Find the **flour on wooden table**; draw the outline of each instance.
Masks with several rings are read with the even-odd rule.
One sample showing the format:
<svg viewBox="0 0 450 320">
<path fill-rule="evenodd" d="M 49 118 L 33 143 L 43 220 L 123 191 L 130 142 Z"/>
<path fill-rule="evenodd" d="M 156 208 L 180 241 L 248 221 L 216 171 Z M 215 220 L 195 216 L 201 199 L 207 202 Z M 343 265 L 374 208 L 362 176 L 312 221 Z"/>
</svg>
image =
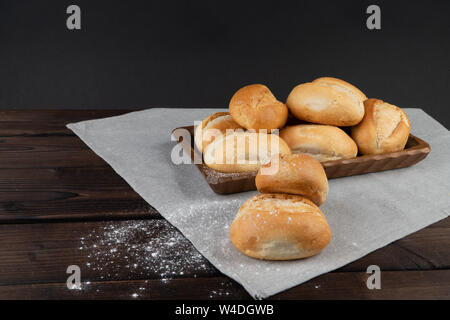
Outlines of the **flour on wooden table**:
<svg viewBox="0 0 450 320">
<path fill-rule="evenodd" d="M 108 279 L 123 278 L 124 269 L 133 279 L 137 275 L 141 278 L 151 278 L 168 279 L 185 275 L 196 277 L 195 270 L 202 273 L 209 272 L 214 272 L 214 268 L 192 245 L 179 231 L 164 220 L 147 220 L 143 221 L 107 222 L 101 227 L 93 230 L 87 235 L 80 239 L 81 245 L 78 249 L 88 251 L 86 266 L 91 269 L 99 272 L 101 280 Z"/>
</svg>

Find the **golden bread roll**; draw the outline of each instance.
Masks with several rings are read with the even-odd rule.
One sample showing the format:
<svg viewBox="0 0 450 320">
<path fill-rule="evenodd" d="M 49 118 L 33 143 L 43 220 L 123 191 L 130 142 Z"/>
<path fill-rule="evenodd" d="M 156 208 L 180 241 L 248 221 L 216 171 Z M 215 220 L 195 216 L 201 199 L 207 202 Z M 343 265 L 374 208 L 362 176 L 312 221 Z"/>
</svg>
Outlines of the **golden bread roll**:
<svg viewBox="0 0 450 320">
<path fill-rule="evenodd" d="M 263 174 L 260 168 L 255 180 L 257 190 L 262 193 L 285 193 L 301 195 L 309 199 L 318 206 L 325 202 L 328 192 L 328 180 L 323 167 L 317 160 L 310 156 L 302 154 L 293 154 L 291 155 L 285 154 L 272 157 L 270 163 L 264 164 L 262 168 L 273 165 L 278 169 L 272 174 Z"/>
<path fill-rule="evenodd" d="M 352 126 L 358 124 L 362 119 L 364 115 L 364 107 L 363 102 L 368 98 L 358 88 L 342 80 L 328 77 L 323 77 L 308 83 L 301 84 L 295 87 L 288 96 L 286 104 L 293 115 L 299 119 L 314 123 L 338 126 Z"/>
<path fill-rule="evenodd" d="M 369 99 L 364 102 L 365 108 L 365 115 L 362 121 L 356 126 L 352 128 L 352 137 L 356 142 L 361 153 L 364 154 L 376 154 L 399 151 L 404 149 L 408 139 L 410 131 L 410 122 L 405 112 L 397 106 L 387 103 L 377 99 Z"/>
<path fill-rule="evenodd" d="M 247 255 L 254 258 L 270 260 L 289 260 L 303 258 L 317 254 L 329 244 L 331 237 L 331 231 L 325 217 L 319 208 L 311 201 L 301 196 L 286 194 L 259 194 L 248 199 L 240 208 L 230 228 L 230 237 L 232 242 L 238 250 Z"/>
<path fill-rule="evenodd" d="M 229 110 L 233 120 L 246 129 L 252 129 L 257 130 L 264 129 L 268 130 L 282 128 L 286 123 L 288 114 L 288 110 L 285 104 L 277 100 L 269 89 L 265 85 L 259 84 L 252 84 L 244 87 L 238 90 L 233 96 L 229 104 Z"/>
<path fill-rule="evenodd" d="M 273 155 L 278 154 L 291 154 L 289 146 L 281 139 L 276 135 L 272 134 L 260 133 L 245 131 L 235 131 L 235 132 L 218 137 L 205 148 L 203 156 L 204 161 L 207 166 L 217 171 L 224 172 L 246 172 L 258 170 L 262 163 L 268 162 Z"/>
<path fill-rule="evenodd" d="M 302 153 L 313 157 L 320 162 L 343 159 L 353 158 L 357 156 L 358 149 L 356 143 L 341 129 L 335 126 L 321 125 L 296 125 L 284 128 L 280 132 L 280 137 L 288 144 L 291 149 L 292 153 Z"/>
<path fill-rule="evenodd" d="M 203 120 L 201 124 L 196 127 L 194 138 L 196 147 L 201 153 L 207 145 L 213 141 L 216 137 L 220 135 L 225 134 L 227 129 L 238 129 L 242 127 L 236 123 L 228 112 L 218 112 L 209 116 Z"/>
</svg>

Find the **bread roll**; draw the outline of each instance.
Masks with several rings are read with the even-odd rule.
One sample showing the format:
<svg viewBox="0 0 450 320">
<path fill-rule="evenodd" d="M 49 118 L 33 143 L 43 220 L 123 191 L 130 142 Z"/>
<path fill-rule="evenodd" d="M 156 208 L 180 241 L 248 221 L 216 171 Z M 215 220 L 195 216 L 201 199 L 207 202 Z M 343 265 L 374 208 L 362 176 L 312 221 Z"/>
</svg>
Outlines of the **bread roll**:
<svg viewBox="0 0 450 320">
<path fill-rule="evenodd" d="M 197 148 L 200 152 L 219 135 L 225 134 L 227 129 L 237 129 L 242 128 L 232 119 L 231 115 L 227 112 L 218 112 L 209 116 L 203 120 L 201 125 L 198 125 L 196 128 L 194 137 Z"/>
<path fill-rule="evenodd" d="M 264 129 L 268 130 L 282 128 L 286 123 L 288 112 L 286 105 L 276 99 L 272 93 L 265 85 L 259 84 L 252 84 L 244 87 L 238 90 L 233 96 L 229 104 L 229 110 L 231 115 L 235 122 L 236 122 L 244 128 L 257 130 Z"/>
<path fill-rule="evenodd" d="M 230 228 L 230 237 L 232 242 L 239 251 L 253 258 L 272 260 L 289 260 L 308 257 L 318 253 L 327 246 L 331 238 L 331 232 L 326 219 L 320 209 L 309 200 L 298 195 L 280 194 L 259 194 L 248 199 L 240 208 Z"/>
<path fill-rule="evenodd" d="M 224 172 L 242 172 L 257 171 L 262 163 L 268 162 L 273 155 L 278 154 L 291 154 L 289 146 L 281 139 L 276 135 L 272 134 L 237 131 L 230 134 L 223 135 L 217 138 L 206 147 L 203 155 L 205 164 L 209 167 L 217 171 Z"/>
<path fill-rule="evenodd" d="M 291 155 L 285 154 L 278 156 L 274 156 L 269 163 L 262 166 L 263 167 L 274 165 L 278 169 L 272 174 L 264 174 L 259 170 L 255 180 L 257 190 L 262 193 L 285 193 L 301 195 L 309 199 L 318 206 L 325 202 L 328 192 L 328 180 L 323 167 L 315 158 L 302 154 L 295 154 Z M 275 161 L 279 163 L 274 164 Z"/>
<path fill-rule="evenodd" d="M 328 77 L 319 78 L 309 83 L 300 84 L 293 89 L 289 95 L 286 104 L 293 115 L 299 119 L 315 123 L 339 126 L 352 126 L 358 124 L 362 119 L 364 115 L 364 109 L 363 102 L 368 98 L 358 88 L 342 80 Z"/>
<path fill-rule="evenodd" d="M 321 125 L 297 125 L 293 126 L 287 127 L 280 131 L 280 137 L 288 144 L 291 149 L 292 153 L 302 153 L 313 157 L 321 162 L 343 159 L 347 159 L 356 157 L 358 151 L 356 143 L 341 129 L 335 126 Z"/>
<path fill-rule="evenodd" d="M 404 149 L 408 139 L 410 131 L 410 122 L 405 112 L 396 106 L 377 99 L 369 99 L 364 102 L 365 108 L 365 116 L 361 123 L 352 128 L 352 137 L 356 142 L 361 153 L 364 154 L 376 154 L 399 151 Z"/>
</svg>

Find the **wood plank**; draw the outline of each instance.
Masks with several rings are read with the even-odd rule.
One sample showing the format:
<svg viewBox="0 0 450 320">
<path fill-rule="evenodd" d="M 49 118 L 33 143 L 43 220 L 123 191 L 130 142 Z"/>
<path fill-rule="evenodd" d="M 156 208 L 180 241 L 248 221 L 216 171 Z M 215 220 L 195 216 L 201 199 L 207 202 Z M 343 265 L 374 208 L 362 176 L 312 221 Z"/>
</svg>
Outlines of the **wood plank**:
<svg viewBox="0 0 450 320">
<path fill-rule="evenodd" d="M 91 281 L 110 280 L 121 280 L 201 276 L 217 274 L 215 268 L 210 265 L 179 232 L 166 221 L 154 220 L 60 223 L 12 224 L 0 225 L 0 284 L 13 284 L 55 282 L 65 282 L 67 277 L 66 270 L 69 265 L 76 265 L 80 266 L 83 278 Z"/>
<path fill-rule="evenodd" d="M 329 273 L 323 275 L 295 288 L 288 290 L 273 297 L 273 299 L 331 299 L 335 300 L 344 299 L 403 299 L 407 300 L 414 299 L 450 299 L 450 270 L 433 270 L 429 271 L 381 271 L 381 289 L 368 290 L 366 283 L 369 274 L 362 272 Z"/>
<path fill-rule="evenodd" d="M 52 123 L 34 122 L 12 121 L 0 121 L 0 137 L 31 137 L 35 136 L 37 137 L 68 136 L 76 136 L 73 132 L 65 127 L 62 123 Z"/>
<path fill-rule="evenodd" d="M 346 271 L 360 271 L 370 265 L 379 265 L 382 269 L 389 270 L 411 270 L 450 269 L 450 217 L 449 217 L 409 235 L 354 262 L 347 265 L 339 270 Z"/>
<path fill-rule="evenodd" d="M 146 202 L 118 175 L 109 167 L 82 167 L 76 168 L 19 169 L 0 169 L 0 223 L 7 223 L 24 222 L 37 220 L 62 219 L 71 220 L 78 219 L 94 220 L 112 218 L 147 218 L 151 217 L 160 218 L 160 214 Z"/>
<path fill-rule="evenodd" d="M 28 122 L 53 123 L 65 124 L 68 122 L 76 122 L 86 120 L 115 116 L 138 110 L 139 109 L 120 109 L 114 110 L 110 109 L 100 110 L 91 109 L 87 110 L 47 110 L 44 109 L 40 110 L 0 110 L 0 123 L 6 121 Z"/>
<path fill-rule="evenodd" d="M 107 163 L 86 146 L 80 139 L 74 136 L 57 136 L 47 137 L 4 137 L 0 138 L 0 150 L 1 154 L 0 161 L 0 168 L 44 168 L 67 167 L 82 167 L 107 166 Z"/>
<path fill-rule="evenodd" d="M 21 137 L 44 136 L 58 136 L 56 135 L 74 136 L 73 132 L 64 126 L 69 123 L 107 117 L 115 116 L 127 113 L 134 110 L 35 110 L 31 111 L 23 110 L 0 110 L 0 137 L 23 136 Z"/>
<path fill-rule="evenodd" d="M 92 199 L 67 193 L 56 192 L 53 194 L 45 194 L 45 197 L 61 198 L 50 201 L 12 201 L 0 202 L 0 223 L 27 223 L 39 221 L 66 221 L 71 220 L 78 221 L 83 220 L 87 221 L 125 219 L 138 219 L 161 218 L 160 214 L 151 206 L 147 202 L 140 198 L 132 199 L 134 198 L 120 199 L 118 194 L 111 193 L 111 199 L 103 198 Z"/>
<path fill-rule="evenodd" d="M 27 285 L 14 285 L 0 286 L 0 300 L 11 299 L 109 299 L 165 299 L 251 299 L 247 292 L 237 283 L 226 277 L 197 278 L 199 279 L 190 278 L 165 280 L 134 280 L 116 281 L 94 282 L 86 281 L 82 283 L 81 290 L 68 290 L 66 283 L 35 284 Z"/>
<path fill-rule="evenodd" d="M 31 110 L 0 110 L 0 137 L 8 137 L 59 136 L 75 136 L 73 132 L 65 127 L 69 123 L 103 118 L 122 115 L 131 112 L 145 109 L 130 109 L 128 110 Z"/>
<path fill-rule="evenodd" d="M 251 298 L 240 285 L 226 277 L 211 277 L 198 279 L 174 279 L 165 281 L 157 280 L 138 280 L 91 282 L 83 281 L 81 290 L 71 290 L 67 289 L 66 283 L 60 283 L 0 286 L 0 299 L 158 299 L 247 299 Z M 269 299 L 294 299 L 298 300 L 309 299 L 438 299 L 450 299 L 450 270 L 434 270 L 430 271 L 387 271 L 381 273 L 381 290 L 369 290 L 365 284 L 369 275 L 363 272 L 328 273 L 272 297 Z"/>
<path fill-rule="evenodd" d="M 128 221 L 57 223 L 44 223 L 12 225 L 0 225 L 0 285 L 58 282 L 65 282 L 67 276 L 65 272 L 69 265 L 79 265 L 84 279 L 91 281 L 134 280 L 146 279 L 208 277 L 221 275 L 214 267 L 194 249 L 190 242 L 165 220 L 138 220 Z M 421 269 L 426 270 L 449 268 L 450 260 L 448 249 L 450 245 L 450 234 L 447 220 L 431 228 L 427 228 L 376 251 L 340 269 L 336 272 L 360 271 L 364 273 L 369 265 L 376 264 L 384 271 L 407 270 Z"/>
</svg>

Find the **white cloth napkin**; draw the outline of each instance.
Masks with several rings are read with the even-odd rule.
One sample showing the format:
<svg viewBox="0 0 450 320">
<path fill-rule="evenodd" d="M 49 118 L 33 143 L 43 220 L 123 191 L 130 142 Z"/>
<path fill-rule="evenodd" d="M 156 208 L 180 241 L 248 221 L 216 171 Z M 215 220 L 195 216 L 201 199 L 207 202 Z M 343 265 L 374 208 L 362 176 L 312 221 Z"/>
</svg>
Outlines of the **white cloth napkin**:
<svg viewBox="0 0 450 320">
<path fill-rule="evenodd" d="M 320 207 L 327 218 L 333 234 L 331 242 L 319 255 L 303 260 L 277 262 L 257 260 L 247 257 L 234 248 L 229 238 L 229 227 L 241 204 L 257 192 L 250 192 L 228 195 L 218 195 L 212 191 L 194 164 L 176 165 L 172 163 L 170 153 L 175 144 L 170 137 L 173 128 L 192 125 L 195 120 L 199 121 L 214 112 L 223 111 L 216 109 L 162 109 L 158 108 L 135 112 L 120 116 L 74 123 L 68 125 L 90 148 L 111 165 L 113 169 L 129 183 L 131 187 L 156 209 L 172 224 L 180 230 L 215 267 L 244 286 L 254 298 L 264 298 L 302 283 L 321 274 L 334 270 L 394 241 L 450 215 L 450 132 L 420 109 L 405 109 L 411 121 L 413 134 L 427 141 L 431 146 L 432 152 L 426 159 L 412 167 L 351 177 L 329 180 L 329 199 Z"/>
</svg>

